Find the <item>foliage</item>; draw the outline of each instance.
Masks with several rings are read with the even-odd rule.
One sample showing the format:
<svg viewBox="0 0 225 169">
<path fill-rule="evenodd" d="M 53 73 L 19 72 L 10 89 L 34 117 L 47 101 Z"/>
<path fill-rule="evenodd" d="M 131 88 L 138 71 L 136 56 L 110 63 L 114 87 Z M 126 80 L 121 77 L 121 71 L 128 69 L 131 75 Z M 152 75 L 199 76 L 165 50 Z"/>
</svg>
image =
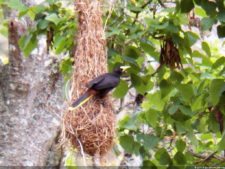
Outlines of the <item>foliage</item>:
<svg viewBox="0 0 225 169">
<path fill-rule="evenodd" d="M 144 100 L 139 109 L 135 109 L 119 122 L 118 129 L 120 145 L 130 154 L 140 155 L 143 160 L 143 166 L 150 166 L 154 167 L 163 165 L 167 168 L 174 166 L 180 169 L 194 164 L 200 166 L 223 166 L 225 162 L 222 155 L 225 145 L 224 119 L 225 115 L 225 66 L 224 48 L 219 41 L 212 42 L 204 39 L 205 32 L 210 31 L 216 26 L 218 37 L 225 37 L 225 22 L 224 18 L 225 10 L 224 0 L 211 1 L 207 0 L 179 0 L 170 2 L 158 0 L 118 1 L 110 11 L 105 11 L 106 33 L 108 45 L 108 61 L 110 70 L 115 65 L 119 63 L 130 65 L 132 68 L 128 70 L 128 82 L 123 79 L 112 95 L 118 98 L 124 98 L 131 89 L 135 89 L 136 93 L 144 96 Z M 54 32 L 49 40 L 51 48 L 56 54 L 71 51 L 73 46 L 73 40 L 76 29 L 75 17 L 73 12 L 64 7 L 58 2 L 48 0 L 44 3 L 29 8 L 22 5 L 17 8 L 21 16 L 28 15 L 35 23 L 29 33 L 21 38 L 20 45 L 25 55 L 28 56 L 36 46 L 39 35 Z M 170 67 L 160 63 L 161 43 L 169 38 L 178 49 L 183 68 L 179 69 Z M 61 66 L 61 70 L 64 74 L 71 69 L 71 61 L 68 57 Z M 7 3 L 9 7 L 14 8 L 12 0 Z"/>
<path fill-rule="evenodd" d="M 224 125 L 225 109 L 224 101 L 225 93 L 225 69 L 224 62 L 225 58 L 217 45 L 201 39 L 203 33 L 217 23 L 218 36 L 223 38 L 222 28 L 220 29 L 224 23 L 219 16 L 224 12 L 224 4 L 220 7 L 221 1 L 212 2 L 204 1 L 182 1 L 174 3 L 164 3 L 165 6 L 171 5 L 171 8 L 165 8 L 156 1 L 149 1 L 148 7 L 141 8 L 146 1 L 127 2 L 126 6 L 119 6 L 112 12 L 111 19 L 108 24 L 108 37 L 110 64 L 114 64 L 118 62 L 128 64 L 133 67 L 129 71 L 131 82 L 130 88 L 135 88 L 137 93 L 146 94 L 144 101 L 141 105 L 141 110 L 130 115 L 123 119 L 118 127 L 120 135 L 120 143 L 125 150 L 129 153 L 139 155 L 143 157 L 143 165 L 157 166 L 161 165 L 182 167 L 186 165 L 206 165 L 210 166 L 214 164 L 221 166 L 225 163 L 214 156 L 207 158 L 212 152 L 216 152 L 217 155 L 221 155 L 224 148 L 224 132 L 220 127 Z M 159 66 L 154 73 L 154 67 L 160 64 L 160 43 L 169 36 L 178 47 L 184 69 L 171 69 L 164 65 Z M 195 20 L 200 19 L 200 26 L 197 31 L 190 23 L 190 19 L 187 14 L 191 9 L 195 11 Z M 199 157 L 198 154 L 204 154 L 204 156 Z M 142 130 L 143 126 L 148 129 Z M 200 44 L 200 48 L 196 47 Z"/>
<path fill-rule="evenodd" d="M 14 9 L 18 11 L 19 18 L 28 17 L 35 24 L 28 28 L 27 33 L 20 38 L 19 44 L 25 56 L 29 56 L 34 49 L 37 48 L 39 38 L 42 35 L 46 35 L 47 41 L 46 39 L 47 50 L 52 49 L 54 53 L 58 54 L 62 54 L 68 53 L 70 56 L 74 46 L 74 37 L 76 30 L 76 26 L 75 15 L 73 9 L 66 7 L 60 1 L 54 0 L 47 0 L 37 5 L 29 7 L 25 5 L 19 0 L 12 0 L 5 2 L 0 2 L 0 6 L 4 7 L 8 7 Z M 73 60 L 67 57 L 61 62 L 60 69 L 63 74 L 66 74 L 70 72 Z"/>
</svg>

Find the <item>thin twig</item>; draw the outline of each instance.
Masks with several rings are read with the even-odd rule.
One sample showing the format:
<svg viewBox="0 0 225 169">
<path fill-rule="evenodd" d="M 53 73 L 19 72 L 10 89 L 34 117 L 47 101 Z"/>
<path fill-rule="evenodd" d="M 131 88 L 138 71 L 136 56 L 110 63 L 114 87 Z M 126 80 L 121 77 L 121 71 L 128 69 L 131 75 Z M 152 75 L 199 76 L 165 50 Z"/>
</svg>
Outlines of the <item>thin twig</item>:
<svg viewBox="0 0 225 169">
<path fill-rule="evenodd" d="M 136 13 L 135 17 L 132 23 L 132 26 L 135 24 L 138 19 L 139 14 L 143 11 L 142 10 L 140 11 L 135 12 L 137 11 L 132 11 L 131 9 L 131 12 Z M 151 0 L 148 1 L 139 8 L 143 9 L 149 4 L 153 1 Z M 130 33 L 130 29 L 128 29 L 125 34 L 126 35 L 128 35 Z"/>
<path fill-rule="evenodd" d="M 167 8 L 164 3 L 160 0 L 158 0 L 158 2 L 163 8 Z"/>
<path fill-rule="evenodd" d="M 191 153 L 191 155 L 197 158 L 198 158 L 202 159 L 198 161 L 195 163 L 200 163 L 208 161 L 213 158 L 214 158 L 220 161 L 224 161 L 225 159 L 215 155 L 215 154 L 219 152 L 215 151 L 210 154 L 206 156 L 206 155 L 197 154 L 190 150 L 187 151 L 190 153 Z"/>
<path fill-rule="evenodd" d="M 136 15 L 134 20 L 132 24 L 132 26 L 135 24 L 138 19 L 138 17 L 141 12 L 142 11 L 138 11 L 137 13 L 136 11 Z M 153 1 L 151 0 L 149 0 L 149 1 L 142 5 L 141 8 L 142 9 L 143 9 L 149 4 Z"/>
<path fill-rule="evenodd" d="M 108 15 L 105 22 L 103 30 L 105 31 L 103 32 L 105 32 L 108 21 L 111 16 L 114 9 L 114 4 L 113 1 L 110 5 L 110 7 Z"/>
<path fill-rule="evenodd" d="M 77 137 L 78 144 L 79 142 L 80 150 L 81 154 L 83 159 L 84 165 L 87 166 L 86 159 L 85 160 L 85 155 L 82 144 L 81 143 L 79 139 Z"/>
</svg>

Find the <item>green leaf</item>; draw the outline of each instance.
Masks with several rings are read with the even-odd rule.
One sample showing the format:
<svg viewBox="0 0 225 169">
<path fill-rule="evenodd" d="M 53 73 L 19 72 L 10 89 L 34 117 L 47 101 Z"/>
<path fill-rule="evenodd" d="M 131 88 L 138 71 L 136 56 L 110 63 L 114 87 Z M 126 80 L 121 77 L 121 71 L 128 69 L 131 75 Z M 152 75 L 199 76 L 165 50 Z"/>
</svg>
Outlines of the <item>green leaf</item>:
<svg viewBox="0 0 225 169">
<path fill-rule="evenodd" d="M 201 7 L 197 6 L 196 5 L 194 10 L 196 15 L 200 16 L 204 18 L 205 17 L 207 17 L 207 15 L 205 11 L 204 12 L 204 8 L 203 10 Z"/>
<path fill-rule="evenodd" d="M 134 141 L 134 140 L 133 136 L 127 135 L 123 135 L 125 136 L 121 136 L 119 139 L 120 145 L 124 148 L 126 152 L 131 153 L 133 153 L 138 154 L 140 148 L 140 144 Z"/>
<path fill-rule="evenodd" d="M 27 7 L 20 1 L 22 0 L 8 0 L 6 3 L 6 5 L 10 8 L 14 9 L 20 12 L 23 11 L 27 10 Z"/>
<path fill-rule="evenodd" d="M 198 146 L 199 142 L 199 141 L 196 137 L 196 135 L 191 132 L 190 131 L 187 135 L 187 136 L 190 140 L 192 145 L 194 146 Z"/>
<path fill-rule="evenodd" d="M 192 97 L 193 97 L 194 93 L 194 92 L 192 84 L 181 84 L 177 86 L 177 90 L 178 89 L 181 96 L 186 102 L 190 102 Z"/>
<path fill-rule="evenodd" d="M 194 113 L 190 108 L 189 106 L 181 105 L 179 105 L 179 108 L 183 114 L 184 114 L 191 117 L 195 114 Z"/>
<path fill-rule="evenodd" d="M 172 115 L 175 114 L 178 110 L 179 109 L 179 105 L 175 104 L 173 104 L 169 107 L 168 112 L 171 116 Z"/>
<path fill-rule="evenodd" d="M 159 162 L 161 165 L 166 165 L 171 163 L 171 159 L 166 149 L 164 148 L 159 149 L 156 153 L 155 156 L 155 157 Z"/>
<path fill-rule="evenodd" d="M 131 76 L 131 81 L 133 86 L 134 86 L 138 93 L 143 94 L 143 95 L 149 90 L 153 87 L 153 84 L 150 79 L 147 79 L 147 84 L 144 83 L 145 77 L 141 77 L 136 75 L 137 74 L 132 73 Z"/>
<path fill-rule="evenodd" d="M 35 5 L 30 7 L 29 7 L 27 11 L 27 13 L 30 17 L 32 21 L 33 20 L 36 18 L 37 20 L 38 16 L 45 16 L 41 13 L 44 12 L 46 10 L 45 6 L 41 5 Z M 24 12 L 20 12 L 20 16 L 23 16 L 25 13 Z M 45 17 L 41 18 L 42 19 Z M 41 15 L 38 15 L 39 14 Z"/>
<path fill-rule="evenodd" d="M 136 88 L 137 88 L 142 85 L 142 81 L 141 77 L 136 75 L 137 74 L 132 73 L 131 75 L 131 79 L 132 85 Z"/>
<path fill-rule="evenodd" d="M 181 0 L 180 7 L 182 13 L 187 13 L 191 11 L 194 7 L 194 5 L 193 0 Z"/>
<path fill-rule="evenodd" d="M 179 109 L 176 109 L 178 110 L 171 115 L 171 116 L 174 120 L 178 121 L 183 122 L 190 119 L 192 117 L 193 113 L 190 109 L 190 108 L 180 105 L 179 106 L 178 105 Z"/>
<path fill-rule="evenodd" d="M 221 140 L 218 145 L 218 151 L 220 151 L 225 150 L 225 134 L 224 134 Z"/>
<path fill-rule="evenodd" d="M 217 28 L 217 33 L 219 37 L 220 38 L 221 38 L 225 37 L 225 25 L 218 25 Z"/>
<path fill-rule="evenodd" d="M 143 10 L 141 7 L 139 7 L 128 5 L 128 7 L 127 7 L 130 11 L 135 12 L 133 13 L 139 12 Z"/>
<path fill-rule="evenodd" d="M 175 83 L 180 83 L 184 78 L 182 74 L 181 73 L 176 71 L 172 71 L 170 76 L 170 80 Z"/>
<path fill-rule="evenodd" d="M 221 79 L 216 79 L 212 81 L 210 87 L 209 91 L 210 99 L 211 103 L 215 106 L 219 101 L 222 94 L 225 90 L 225 80 Z"/>
<path fill-rule="evenodd" d="M 214 18 L 206 17 L 202 19 L 200 24 L 203 31 L 205 31 L 210 30 L 215 22 L 215 19 Z"/>
<path fill-rule="evenodd" d="M 53 42 L 54 45 L 56 54 L 58 54 L 62 52 L 62 50 L 63 52 L 65 48 L 66 50 L 66 46 L 68 46 L 70 42 L 67 38 L 66 36 L 60 35 L 55 35 L 54 40 L 54 44 Z"/>
<path fill-rule="evenodd" d="M 209 131 L 213 132 L 214 133 L 219 132 L 219 123 L 217 121 L 214 113 L 210 113 L 208 116 L 207 122 Z"/>
<path fill-rule="evenodd" d="M 220 67 L 220 66 L 224 66 L 225 64 L 225 57 L 223 56 L 219 58 L 218 58 L 214 64 L 212 65 L 212 69 L 216 69 Z"/>
<path fill-rule="evenodd" d="M 152 149 L 158 144 L 159 140 L 159 138 L 153 135 L 141 134 L 137 134 L 137 140 L 140 144 L 144 146 L 144 147 L 148 152 L 151 148 Z"/>
<path fill-rule="evenodd" d="M 209 46 L 207 42 L 203 41 L 202 44 L 202 48 L 209 57 L 211 57 L 211 51 Z"/>
<path fill-rule="evenodd" d="M 157 167 L 154 163 L 149 160 L 144 160 L 142 165 L 141 169 L 149 169 L 149 168 L 153 169 L 157 169 Z"/>
<path fill-rule="evenodd" d="M 201 95 L 199 96 L 195 99 L 194 98 L 192 105 L 191 103 L 191 107 L 192 111 L 198 111 L 202 109 L 203 107 L 204 109 L 203 104 L 204 95 Z"/>
<path fill-rule="evenodd" d="M 47 18 L 44 18 L 48 21 L 50 21 L 54 23 L 55 25 L 59 25 L 57 24 L 62 20 L 54 13 L 51 14 L 45 17 Z"/>
<path fill-rule="evenodd" d="M 106 38 L 110 37 L 114 35 L 119 35 L 121 31 L 120 29 L 115 28 L 113 29 L 109 32 L 106 32 Z"/>
<path fill-rule="evenodd" d="M 213 133 L 206 133 L 201 135 L 201 139 L 206 140 L 213 140 Z"/>
<path fill-rule="evenodd" d="M 189 46 L 191 46 L 196 43 L 199 39 L 199 38 L 198 34 L 195 33 L 190 31 L 186 31 L 188 32 L 185 32 L 185 38 L 187 38 L 189 42 Z"/>
<path fill-rule="evenodd" d="M 52 4 L 58 1 L 59 0 L 46 0 L 46 2 L 49 2 L 47 3 Z"/>
<path fill-rule="evenodd" d="M 125 48 L 125 56 L 135 59 L 137 59 L 140 55 L 139 49 L 137 49 L 137 48 L 133 46 L 129 46 L 128 48 Z"/>
<path fill-rule="evenodd" d="M 166 101 L 162 100 L 161 96 L 161 92 L 159 91 L 154 92 L 156 93 L 151 93 L 147 95 L 145 100 L 142 104 L 142 106 L 144 109 L 145 110 L 154 109 L 152 110 L 161 111 L 164 109 L 165 102 Z"/>
<path fill-rule="evenodd" d="M 37 25 L 38 29 L 45 30 L 46 30 L 49 24 L 49 21 L 45 20 L 41 20 L 37 22 Z"/>
<path fill-rule="evenodd" d="M 225 22 L 225 11 L 223 10 L 224 11 L 220 11 L 218 14 L 218 20 L 221 22 Z M 223 6 L 224 6 L 224 5 L 223 4 Z"/>
<path fill-rule="evenodd" d="M 155 111 L 156 110 L 149 109 L 146 113 L 145 111 L 145 116 L 147 123 L 154 127 L 155 128 L 158 122 L 159 112 Z"/>
<path fill-rule="evenodd" d="M 153 45 L 149 43 L 145 42 L 141 41 L 143 42 L 140 42 L 140 45 L 141 47 L 144 51 L 145 52 L 157 60 L 159 59 L 159 53 Z"/>
<path fill-rule="evenodd" d="M 126 94 L 129 88 L 128 87 L 128 83 L 124 80 L 120 80 L 120 82 L 118 86 L 116 88 L 113 93 L 113 96 L 119 98 L 123 98 Z"/>
<path fill-rule="evenodd" d="M 183 152 L 186 147 L 186 142 L 184 142 L 184 141 L 180 139 L 181 140 L 177 140 L 176 143 L 176 147 L 179 152 Z"/>
<path fill-rule="evenodd" d="M 186 159 L 183 153 L 178 151 L 175 155 L 174 158 L 177 164 L 182 165 L 186 164 Z"/>
<path fill-rule="evenodd" d="M 193 53 L 193 57 L 201 58 L 202 62 L 201 64 L 204 66 L 206 66 L 211 67 L 212 65 L 212 60 L 211 62 L 210 58 L 203 54 L 198 51 L 195 50 Z"/>
<path fill-rule="evenodd" d="M 119 121 L 118 126 L 119 124 L 119 129 L 125 129 L 132 130 L 134 131 L 138 129 L 138 127 L 137 116 L 131 117 L 128 115 L 126 115 L 123 119 Z"/>
<path fill-rule="evenodd" d="M 72 68 L 73 64 L 71 63 L 73 63 L 71 59 L 69 58 L 62 60 L 60 64 L 60 72 L 65 75 L 66 74 L 67 74 L 72 71 Z"/>
<path fill-rule="evenodd" d="M 215 2 L 209 1 L 201 0 L 201 6 L 205 11 L 207 14 L 207 15 L 214 16 L 216 15 L 216 10 L 217 6 Z"/>
<path fill-rule="evenodd" d="M 175 33 L 179 32 L 180 28 L 180 25 L 178 25 L 178 26 L 173 23 L 174 22 L 169 22 L 169 23 L 166 29 L 165 30 L 166 32 L 171 33 Z"/>
<path fill-rule="evenodd" d="M 37 42 L 36 35 L 29 34 L 29 35 L 22 36 L 19 40 L 19 45 L 25 56 L 29 56 L 32 51 L 37 47 Z"/>
<path fill-rule="evenodd" d="M 67 155 L 66 154 L 64 166 L 66 166 L 66 168 L 73 169 L 77 169 L 77 166 L 75 158 L 74 153 L 71 149 Z"/>
<path fill-rule="evenodd" d="M 120 57 L 125 61 L 132 65 L 137 66 L 138 68 L 138 64 L 137 64 L 135 59 L 130 57 L 124 56 Z"/>
</svg>

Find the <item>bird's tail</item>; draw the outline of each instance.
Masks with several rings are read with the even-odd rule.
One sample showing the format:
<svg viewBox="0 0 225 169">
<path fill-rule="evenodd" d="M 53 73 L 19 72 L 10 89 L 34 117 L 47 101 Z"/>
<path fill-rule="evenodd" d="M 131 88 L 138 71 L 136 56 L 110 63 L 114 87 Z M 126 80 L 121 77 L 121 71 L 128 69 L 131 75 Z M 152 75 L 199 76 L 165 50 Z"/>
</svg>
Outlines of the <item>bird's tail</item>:
<svg viewBox="0 0 225 169">
<path fill-rule="evenodd" d="M 94 96 L 94 94 L 88 91 L 86 92 L 82 95 L 76 100 L 75 100 L 69 108 L 69 110 L 74 110 L 81 106 Z"/>
</svg>

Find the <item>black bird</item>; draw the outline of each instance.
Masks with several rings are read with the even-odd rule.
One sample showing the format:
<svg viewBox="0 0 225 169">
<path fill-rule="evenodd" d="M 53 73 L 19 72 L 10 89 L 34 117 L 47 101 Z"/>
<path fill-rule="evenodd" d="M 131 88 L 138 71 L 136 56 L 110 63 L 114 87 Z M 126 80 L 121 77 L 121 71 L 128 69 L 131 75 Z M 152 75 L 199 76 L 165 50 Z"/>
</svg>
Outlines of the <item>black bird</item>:
<svg viewBox="0 0 225 169">
<path fill-rule="evenodd" d="M 87 89 L 85 93 L 72 103 L 71 107 L 69 107 L 69 110 L 71 110 L 75 109 L 79 107 L 85 103 L 91 98 L 94 96 L 98 96 L 98 97 L 102 98 L 110 91 L 118 85 L 120 81 L 120 78 L 124 71 L 130 67 L 128 66 L 122 66 L 117 68 L 111 73 L 106 73 L 99 76 L 92 80 L 86 84 Z"/>
</svg>

